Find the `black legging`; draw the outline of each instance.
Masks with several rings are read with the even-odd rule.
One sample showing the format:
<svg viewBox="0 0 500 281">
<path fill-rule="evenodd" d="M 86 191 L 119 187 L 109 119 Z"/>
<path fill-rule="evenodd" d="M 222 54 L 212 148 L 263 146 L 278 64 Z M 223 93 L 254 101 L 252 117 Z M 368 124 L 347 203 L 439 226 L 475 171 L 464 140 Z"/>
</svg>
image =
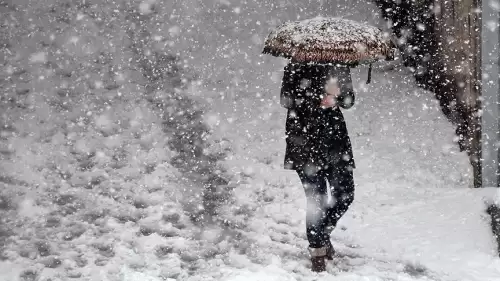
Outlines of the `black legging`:
<svg viewBox="0 0 500 281">
<path fill-rule="evenodd" d="M 297 171 L 304 187 L 307 200 L 306 225 L 307 237 L 311 248 L 319 248 L 329 244 L 330 232 L 325 229 L 328 227 L 335 227 L 338 221 L 345 213 L 348 209 L 354 198 L 354 188 L 353 173 L 346 166 L 340 166 L 318 171 L 314 174 L 309 174 L 304 171 Z M 328 180 L 331 191 L 330 201 L 327 192 L 327 187 L 326 180 Z"/>
</svg>

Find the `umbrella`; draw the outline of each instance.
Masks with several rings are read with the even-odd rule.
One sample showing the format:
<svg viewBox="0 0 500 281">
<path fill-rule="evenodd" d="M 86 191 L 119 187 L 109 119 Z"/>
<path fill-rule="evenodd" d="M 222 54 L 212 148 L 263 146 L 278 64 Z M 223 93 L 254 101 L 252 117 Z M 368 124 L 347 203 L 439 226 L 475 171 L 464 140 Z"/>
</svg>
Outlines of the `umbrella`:
<svg viewBox="0 0 500 281">
<path fill-rule="evenodd" d="M 275 30 L 269 34 L 265 42 L 263 53 L 281 57 L 290 58 L 296 61 L 303 62 L 313 62 L 336 63 L 352 65 L 356 65 L 362 63 L 371 63 L 378 60 L 392 60 L 394 57 L 395 46 L 391 40 L 378 28 L 365 24 L 350 20 L 339 18 L 333 18 L 317 17 L 301 21 L 287 22 L 282 24 Z"/>
</svg>

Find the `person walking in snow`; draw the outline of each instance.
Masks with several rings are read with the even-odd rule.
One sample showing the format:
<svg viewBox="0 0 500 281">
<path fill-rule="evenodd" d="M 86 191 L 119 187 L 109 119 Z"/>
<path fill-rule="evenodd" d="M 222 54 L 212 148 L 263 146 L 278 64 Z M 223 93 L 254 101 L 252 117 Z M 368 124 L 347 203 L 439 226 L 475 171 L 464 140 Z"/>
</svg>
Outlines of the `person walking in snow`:
<svg viewBox="0 0 500 281">
<path fill-rule="evenodd" d="M 354 198 L 354 191 L 353 170 L 355 166 L 351 144 L 346 125 L 343 115 L 339 107 L 347 109 L 353 106 L 355 98 L 349 67 L 329 64 L 305 63 L 291 61 L 284 69 L 280 99 L 281 105 L 288 109 L 286 121 L 286 138 L 285 169 L 295 170 L 302 182 L 307 200 L 306 227 L 313 272 L 326 271 L 325 259 L 333 260 L 334 251 L 330 238 L 330 234 L 336 226 L 338 221 L 348 209 Z"/>
</svg>

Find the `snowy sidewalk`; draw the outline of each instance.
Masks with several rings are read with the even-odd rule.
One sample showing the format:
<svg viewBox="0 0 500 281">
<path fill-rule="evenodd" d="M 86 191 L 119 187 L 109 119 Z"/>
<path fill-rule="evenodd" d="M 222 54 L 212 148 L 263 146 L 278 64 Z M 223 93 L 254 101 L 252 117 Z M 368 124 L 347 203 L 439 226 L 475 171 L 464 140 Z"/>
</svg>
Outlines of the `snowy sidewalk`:
<svg viewBox="0 0 500 281">
<path fill-rule="evenodd" d="M 234 186 L 234 201 L 225 205 L 218 219 L 226 219 L 226 227 L 216 224 L 202 227 L 193 223 L 189 212 L 183 212 L 188 187 L 183 172 L 171 165 L 176 154 L 185 147 L 169 149 L 173 133 L 182 126 L 178 140 L 187 132 L 204 132 L 200 119 L 182 118 L 163 127 L 166 115 L 158 113 L 153 96 L 143 97 L 145 83 L 136 72 L 132 51 L 122 39 L 129 25 L 115 20 L 115 1 L 70 9 L 51 0 L 31 8 L 32 1 L 10 1 L 29 8 L 18 10 L 19 18 L 25 18 L 27 27 L 44 33 L 17 42 L 21 53 L 13 57 L 14 66 L 2 68 L 5 88 L 20 100 L 8 104 L 12 114 L 7 114 L 19 131 L 6 127 L 9 144 L 0 143 L 1 152 L 11 154 L 1 164 L 0 190 L 0 281 L 34 280 L 137 281 L 258 281 L 363 280 L 499 280 L 500 262 L 496 256 L 480 192 L 467 188 L 471 180 L 466 154 L 457 152 L 452 126 L 442 115 L 432 94 L 416 88 L 408 72 L 400 68 L 385 72 L 374 69 L 373 84 L 365 85 L 366 69 L 355 70 L 356 106 L 345 113 L 356 160 L 355 181 L 357 186 L 355 202 L 332 236 L 340 257 L 329 265 L 327 273 L 319 275 L 310 272 L 305 231 L 305 198 L 297 175 L 283 169 L 285 110 L 279 106 L 279 88 L 284 60 L 259 56 L 263 39 L 271 27 L 284 20 L 316 16 L 319 10 L 317 2 L 296 0 L 280 1 L 132 1 L 142 10 L 155 3 L 159 21 L 144 21 L 145 28 L 167 37 L 170 52 L 182 54 L 182 63 L 197 70 L 202 85 L 194 85 L 190 94 L 207 105 L 206 123 L 215 129 L 206 142 L 216 141 L 203 155 L 226 155 L 225 166 Z M 324 1 L 326 14 L 377 22 L 377 8 L 368 1 Z M 123 59 L 127 80 L 94 62 L 103 60 L 99 47 L 113 46 L 126 45 L 116 56 Z M 187 117 L 198 108 L 187 99 L 166 112 L 177 115 L 179 107 Z M 61 72 L 50 70 L 52 63 L 25 63 L 30 58 L 40 58 L 67 62 L 59 64 Z M 48 24 L 43 6 L 62 19 Z M 190 77 L 189 73 L 180 72 L 167 84 Z M 157 93 L 172 99 L 173 87 Z M 38 45 L 58 55 L 44 57 Z M 88 44 L 75 44 L 76 35 L 88 39 Z M 80 95 L 87 87 L 95 87 L 93 95 Z M 110 71 L 108 78 L 93 76 Z M 47 44 L 53 31 L 57 40 Z M 21 89 L 23 85 L 32 90 L 28 95 Z M 116 79 L 125 84 L 116 88 Z M 91 112 L 84 107 L 88 105 L 96 109 Z M 31 24 L 33 18 L 44 21 Z"/>
<path fill-rule="evenodd" d="M 401 69 L 375 73 L 373 85 L 364 86 L 362 81 L 365 69 L 354 72 L 357 85 L 357 101 L 354 109 L 344 111 L 354 148 L 356 165 L 355 180 L 357 186 L 355 202 L 332 236 L 340 257 L 320 280 L 494 280 L 500 276 L 500 260 L 495 257 L 495 248 L 485 211 L 485 206 L 481 194 L 469 188 L 470 173 L 466 155 L 460 152 L 454 142 L 453 126 L 444 118 L 432 94 L 416 88 L 408 73 Z M 222 117 L 218 128 L 231 144 L 232 152 L 226 163 L 230 172 L 239 175 L 240 186 L 234 191 L 239 200 L 234 208 L 244 210 L 233 219 L 240 224 L 243 236 L 233 244 L 244 254 L 236 255 L 233 266 L 243 268 L 241 273 L 230 271 L 223 280 L 315 280 L 315 275 L 310 273 L 308 268 L 307 242 L 305 238 L 305 198 L 298 178 L 293 172 L 283 170 L 281 166 L 284 150 L 284 122 L 285 112 L 274 98 L 279 94 L 277 90 L 264 93 L 265 99 L 245 99 L 238 101 L 232 117 L 230 112 L 223 113 L 232 123 L 225 122 Z"/>
</svg>

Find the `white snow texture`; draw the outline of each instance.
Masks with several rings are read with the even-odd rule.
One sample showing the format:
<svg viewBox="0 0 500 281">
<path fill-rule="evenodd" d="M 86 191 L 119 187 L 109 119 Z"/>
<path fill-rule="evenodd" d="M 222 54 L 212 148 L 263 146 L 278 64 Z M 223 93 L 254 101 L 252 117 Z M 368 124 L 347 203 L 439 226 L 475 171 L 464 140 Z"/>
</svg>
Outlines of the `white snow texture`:
<svg viewBox="0 0 500 281">
<path fill-rule="evenodd" d="M 285 111 L 278 103 L 284 59 L 260 54 L 265 36 L 282 22 L 322 16 L 340 17 L 383 26 L 376 7 L 368 1 L 354 0 L 313 1 L 129 0 L 0 0 L 0 235 L 0 281 L 52 280 L 133 281 L 220 281 L 405 280 L 411 281 L 500 280 L 500 262 L 485 211 L 485 197 L 493 197 L 496 191 L 471 189 L 471 172 L 466 154 L 457 149 L 453 125 L 444 117 L 433 94 L 417 88 L 411 74 L 399 62 L 374 64 L 372 83 L 365 85 L 366 67 L 352 70 L 357 104 L 344 112 L 357 164 L 354 174 L 356 186 L 355 201 L 331 236 L 339 257 L 327 264 L 327 273 L 311 273 L 305 230 L 305 196 L 297 174 L 282 168 L 285 144 Z"/>
</svg>

